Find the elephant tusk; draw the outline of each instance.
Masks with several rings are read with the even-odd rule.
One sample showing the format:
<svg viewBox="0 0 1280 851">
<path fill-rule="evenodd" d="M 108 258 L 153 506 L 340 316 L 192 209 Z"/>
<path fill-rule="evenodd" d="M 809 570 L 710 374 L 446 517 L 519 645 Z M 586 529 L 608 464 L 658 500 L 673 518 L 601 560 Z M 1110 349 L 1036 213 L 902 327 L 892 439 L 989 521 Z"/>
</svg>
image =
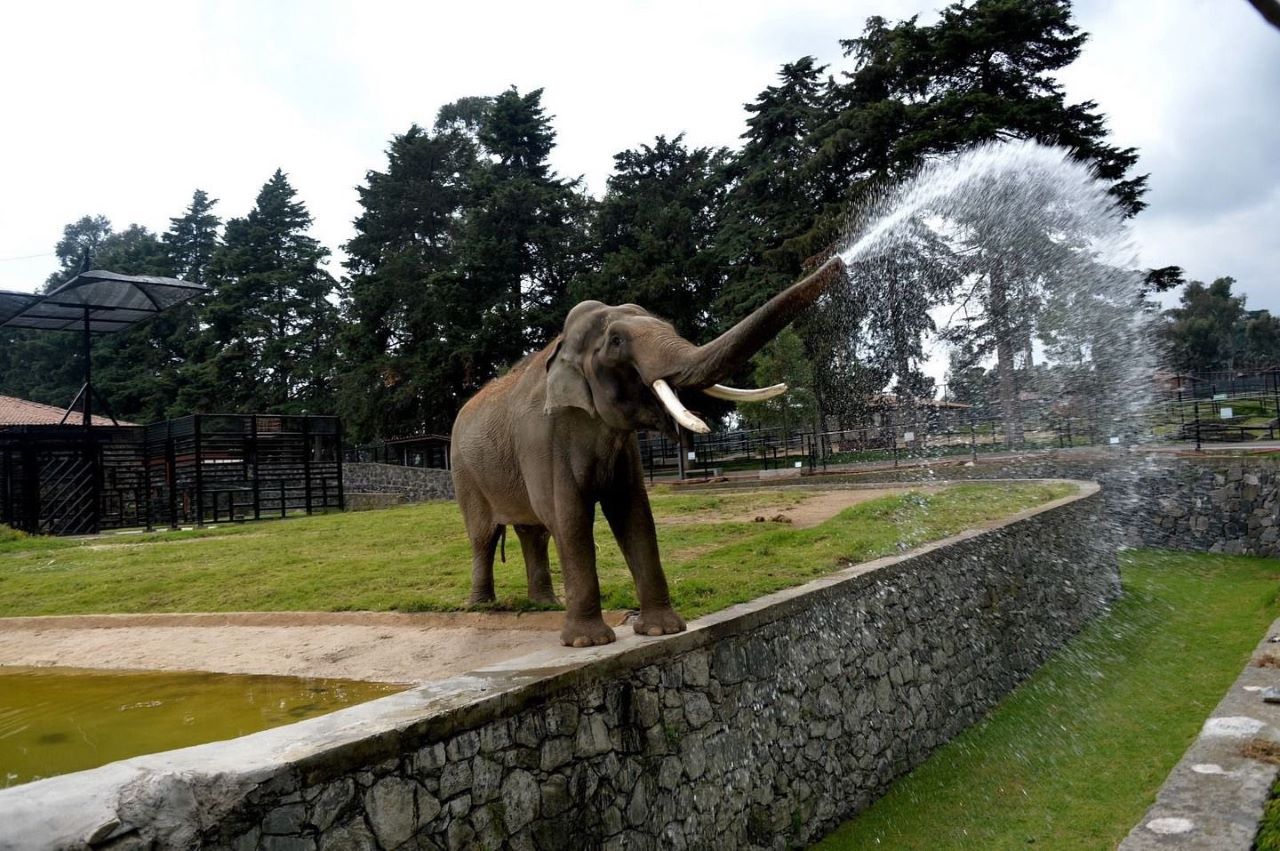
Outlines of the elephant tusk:
<svg viewBox="0 0 1280 851">
<path fill-rule="evenodd" d="M 710 428 L 700 419 L 685 408 L 680 401 L 676 394 L 665 380 L 659 379 L 653 382 L 652 386 L 659 399 L 678 424 L 691 431 L 702 434 L 710 433 Z"/>
<path fill-rule="evenodd" d="M 734 388 L 719 384 L 703 389 L 704 393 L 715 398 L 738 402 L 758 402 L 767 400 L 785 393 L 788 389 L 788 384 L 780 383 L 769 387 L 754 389 L 744 389 Z"/>
</svg>

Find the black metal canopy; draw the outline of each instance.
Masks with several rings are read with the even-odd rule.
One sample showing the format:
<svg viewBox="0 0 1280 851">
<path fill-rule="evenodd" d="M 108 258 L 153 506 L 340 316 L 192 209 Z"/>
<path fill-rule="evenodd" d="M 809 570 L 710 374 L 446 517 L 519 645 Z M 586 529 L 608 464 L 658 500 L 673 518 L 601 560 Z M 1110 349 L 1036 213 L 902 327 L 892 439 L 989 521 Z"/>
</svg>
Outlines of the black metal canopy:
<svg viewBox="0 0 1280 851">
<path fill-rule="evenodd" d="M 47 294 L 0 291 L 0 327 L 48 330 L 79 330 L 86 333 L 107 333 L 122 330 L 207 291 L 208 287 L 174 278 L 151 276 L 129 276 L 107 271 L 85 271 Z"/>
<path fill-rule="evenodd" d="M 87 434 L 92 418 L 92 404 L 97 395 L 93 388 L 90 342 L 92 333 L 108 333 L 122 330 L 208 291 L 206 286 L 174 278 L 151 276 L 130 276 L 102 270 L 84 271 L 46 295 L 0 290 L 0 327 L 45 330 L 77 330 L 82 334 L 84 383 L 64 415 L 64 421 L 80 401 L 83 426 Z M 104 401 L 104 406 L 114 422 L 116 418 Z"/>
</svg>

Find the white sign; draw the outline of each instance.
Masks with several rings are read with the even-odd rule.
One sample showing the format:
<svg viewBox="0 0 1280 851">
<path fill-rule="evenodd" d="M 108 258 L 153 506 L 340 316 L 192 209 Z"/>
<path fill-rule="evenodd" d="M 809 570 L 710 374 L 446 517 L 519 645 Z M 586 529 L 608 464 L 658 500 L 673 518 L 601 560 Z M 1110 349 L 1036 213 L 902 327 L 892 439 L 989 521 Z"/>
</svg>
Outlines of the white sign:
<svg viewBox="0 0 1280 851">
<path fill-rule="evenodd" d="M 794 467 L 797 468 L 801 468 L 803 463 L 799 461 L 795 461 L 797 462 L 794 462 Z"/>
<path fill-rule="evenodd" d="M 1228 394 L 1224 393 L 1217 393 L 1213 395 L 1213 401 L 1220 401 L 1228 399 Z"/>
<path fill-rule="evenodd" d="M 909 442 L 913 441 L 915 438 L 915 433 L 912 431 L 906 431 L 903 435 L 904 441 Z"/>
<path fill-rule="evenodd" d="M 696 453 L 693 451 L 687 451 L 687 460 L 692 461 L 696 461 Z"/>
<path fill-rule="evenodd" d="M 1229 419 L 1233 417 L 1233 409 L 1229 407 L 1222 407 L 1220 410 L 1220 419 Z"/>
<path fill-rule="evenodd" d="M 1115 436 L 1111 436 L 1109 441 L 1111 445 L 1116 445 L 1120 443 L 1120 438 Z"/>
</svg>

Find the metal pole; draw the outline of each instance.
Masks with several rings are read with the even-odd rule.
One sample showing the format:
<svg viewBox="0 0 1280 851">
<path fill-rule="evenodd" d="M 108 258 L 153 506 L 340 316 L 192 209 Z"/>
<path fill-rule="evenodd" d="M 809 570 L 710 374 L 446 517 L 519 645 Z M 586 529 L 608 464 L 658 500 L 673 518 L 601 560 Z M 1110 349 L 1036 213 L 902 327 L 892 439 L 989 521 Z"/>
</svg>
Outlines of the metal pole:
<svg viewBox="0 0 1280 851">
<path fill-rule="evenodd" d="M 252 483 L 251 487 L 253 511 L 255 520 L 261 519 L 261 493 L 259 477 L 259 469 L 258 418 L 254 413 L 250 418 L 250 428 L 249 447 L 252 476 Z"/>
<path fill-rule="evenodd" d="M 196 526 L 203 526 L 204 521 L 203 508 L 203 474 L 201 414 L 193 414 L 194 442 L 196 507 Z"/>
<path fill-rule="evenodd" d="M 169 528 L 174 529 L 179 528 L 177 506 L 177 496 L 176 455 L 172 433 L 173 420 L 168 420 L 166 424 L 165 451 L 166 475 L 166 483 L 168 494 Z"/>
<path fill-rule="evenodd" d="M 341 512 L 345 510 L 345 494 L 343 476 L 343 439 L 342 424 L 340 419 L 335 418 L 335 438 L 337 442 L 337 490 L 338 508 Z M 446 463 L 450 463 L 448 451 L 446 451 Z"/>
<path fill-rule="evenodd" d="M 87 432 L 91 425 L 92 385 L 91 354 L 90 309 L 86 306 L 83 311 L 83 349 L 85 384 L 83 404 L 83 425 Z"/>
<path fill-rule="evenodd" d="M 312 513 L 311 455 L 310 436 L 310 417 L 303 415 L 302 422 L 303 464 L 304 486 L 304 502 L 305 512 L 308 516 Z"/>
<path fill-rule="evenodd" d="M 1198 408 L 1198 400 L 1194 404 L 1194 418 L 1196 451 L 1201 451 L 1201 443 L 1200 420 Z"/>
<path fill-rule="evenodd" d="M 142 444 L 143 456 L 143 492 L 144 508 L 144 529 L 148 532 L 153 531 L 151 496 L 150 492 L 151 482 L 150 473 L 151 475 L 149 429 L 145 425 L 142 429 L 143 440 Z"/>
</svg>

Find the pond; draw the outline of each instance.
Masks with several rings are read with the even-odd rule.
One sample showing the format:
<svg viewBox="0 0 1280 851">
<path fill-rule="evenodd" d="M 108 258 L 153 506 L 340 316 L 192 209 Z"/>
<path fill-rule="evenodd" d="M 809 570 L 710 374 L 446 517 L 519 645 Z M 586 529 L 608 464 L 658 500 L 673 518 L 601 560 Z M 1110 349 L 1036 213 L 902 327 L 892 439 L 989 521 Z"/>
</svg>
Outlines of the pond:
<svg viewBox="0 0 1280 851">
<path fill-rule="evenodd" d="M 96 767 L 119 759 L 240 736 L 294 722 L 403 690 L 405 686 L 344 680 L 219 674 L 200 672 L 150 672 L 89 670 L 69 668 L 0 667 L 0 786 L 6 787 L 45 777 Z"/>
</svg>

